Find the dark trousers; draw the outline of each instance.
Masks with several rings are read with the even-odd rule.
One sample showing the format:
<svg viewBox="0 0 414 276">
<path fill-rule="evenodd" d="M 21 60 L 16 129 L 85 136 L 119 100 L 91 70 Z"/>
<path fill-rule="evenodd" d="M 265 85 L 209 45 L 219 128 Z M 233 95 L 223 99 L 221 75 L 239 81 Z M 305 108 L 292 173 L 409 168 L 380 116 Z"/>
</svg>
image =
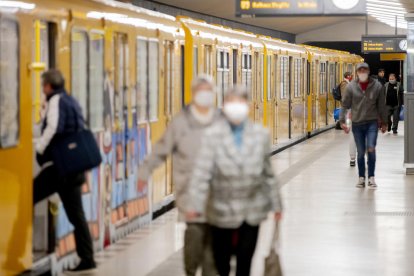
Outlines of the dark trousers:
<svg viewBox="0 0 414 276">
<path fill-rule="evenodd" d="M 392 130 L 391 129 L 391 127 L 393 131 L 397 131 L 398 129 L 400 111 L 400 107 L 398 106 L 387 106 L 388 110 L 388 131 Z M 392 122 L 391 120 L 392 117 Z"/>
<path fill-rule="evenodd" d="M 53 165 L 42 170 L 40 174 L 34 179 L 33 202 L 35 204 L 53 194 L 56 192 L 58 193 L 62 202 L 68 218 L 70 222 L 74 227 L 74 233 L 75 237 L 76 249 L 78 255 L 82 261 L 94 263 L 93 254 L 93 248 L 91 236 L 89 230 L 88 224 L 86 220 L 82 204 L 82 195 L 81 186 L 85 181 L 85 177 L 83 173 L 69 177 L 60 177 Z"/>
<path fill-rule="evenodd" d="M 184 257 L 185 271 L 187 276 L 195 276 L 198 268 L 201 267 L 202 269 L 202 276 L 217 276 L 211 246 L 211 233 L 208 224 L 204 223 L 187 223 L 185 234 L 184 245 Z"/>
<path fill-rule="evenodd" d="M 243 223 L 238 229 L 229 229 L 214 227 L 211 228 L 212 234 L 213 254 L 217 269 L 220 276 L 228 276 L 230 272 L 230 261 L 233 251 L 236 255 L 237 263 L 236 276 L 249 276 L 250 272 L 251 264 L 257 241 L 259 229 L 259 226 L 251 226 L 245 223 Z"/>
</svg>

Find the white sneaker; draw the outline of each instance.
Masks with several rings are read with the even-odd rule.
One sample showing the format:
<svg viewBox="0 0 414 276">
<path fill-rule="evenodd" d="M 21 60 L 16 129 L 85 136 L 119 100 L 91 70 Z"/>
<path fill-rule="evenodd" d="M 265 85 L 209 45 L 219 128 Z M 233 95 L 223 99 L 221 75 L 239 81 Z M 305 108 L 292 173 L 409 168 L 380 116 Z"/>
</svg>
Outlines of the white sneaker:
<svg viewBox="0 0 414 276">
<path fill-rule="evenodd" d="M 368 188 L 372 189 L 376 189 L 377 187 L 377 185 L 375 181 L 375 177 L 370 177 L 369 180 L 368 184 Z"/>
<path fill-rule="evenodd" d="M 364 188 L 365 186 L 365 177 L 359 177 L 358 183 L 357 183 L 356 187 L 359 188 Z"/>
</svg>

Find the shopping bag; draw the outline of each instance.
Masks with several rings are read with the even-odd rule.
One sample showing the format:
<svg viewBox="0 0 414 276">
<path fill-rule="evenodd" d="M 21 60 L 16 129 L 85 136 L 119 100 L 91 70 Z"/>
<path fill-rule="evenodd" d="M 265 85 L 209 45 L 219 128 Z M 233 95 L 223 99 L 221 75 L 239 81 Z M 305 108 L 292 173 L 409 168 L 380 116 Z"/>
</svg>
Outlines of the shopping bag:
<svg viewBox="0 0 414 276">
<path fill-rule="evenodd" d="M 340 116 L 341 108 L 337 108 L 335 109 L 334 110 L 334 120 L 337 121 L 338 121 Z"/>
<path fill-rule="evenodd" d="M 278 243 L 279 235 L 279 231 L 278 222 L 276 222 L 276 224 L 272 241 L 272 244 L 270 252 L 268 256 L 266 257 L 265 262 L 265 267 L 264 276 L 283 276 L 279 256 L 276 250 L 276 244 Z"/>
<path fill-rule="evenodd" d="M 400 121 L 404 121 L 404 106 L 401 106 L 399 117 Z"/>
</svg>

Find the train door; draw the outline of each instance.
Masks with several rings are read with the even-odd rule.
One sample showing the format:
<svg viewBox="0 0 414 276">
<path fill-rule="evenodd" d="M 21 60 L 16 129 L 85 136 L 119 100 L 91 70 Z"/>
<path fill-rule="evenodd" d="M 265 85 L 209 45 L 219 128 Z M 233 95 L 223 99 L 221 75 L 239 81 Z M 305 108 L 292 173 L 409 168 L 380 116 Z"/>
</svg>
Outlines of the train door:
<svg viewBox="0 0 414 276">
<path fill-rule="evenodd" d="M 128 131 L 128 116 L 129 112 L 128 107 L 129 103 L 127 93 L 128 93 L 129 69 L 128 44 L 127 35 L 119 33 L 114 35 L 114 73 L 115 86 L 114 95 L 114 113 L 115 139 L 114 143 L 115 147 L 115 156 L 113 168 L 113 175 L 114 181 L 112 185 L 112 198 L 114 199 L 112 205 L 112 221 L 117 227 L 125 223 L 127 219 L 126 212 L 126 194 L 126 173 L 127 167 L 125 166 L 126 162 Z"/>
<path fill-rule="evenodd" d="M 264 103 L 266 107 L 265 112 L 266 112 L 266 116 L 265 127 L 269 128 L 269 130 L 271 130 L 273 125 L 273 120 L 272 116 L 273 112 L 272 111 L 273 107 L 272 98 L 273 100 L 272 91 L 272 63 L 273 59 L 271 54 L 270 56 L 270 54 L 266 56 L 266 71 L 265 69 L 266 77 L 266 88 L 265 99 Z M 272 142 L 273 144 L 273 139 Z"/>
<path fill-rule="evenodd" d="M 298 137 L 303 134 L 304 126 L 303 124 L 304 120 L 304 109 L 302 89 L 303 85 L 303 78 L 304 72 L 303 68 L 302 63 L 303 62 L 301 58 L 293 58 L 292 70 L 293 70 L 292 74 L 293 78 L 291 108 L 292 124 L 291 128 L 292 132 L 292 137 Z"/>
<path fill-rule="evenodd" d="M 279 83 L 278 81 L 279 91 L 277 108 L 278 118 L 278 143 L 282 143 L 287 142 L 290 137 L 290 75 L 290 60 L 288 56 L 281 56 L 279 59 L 279 66 L 278 64 L 279 72 Z"/>
<path fill-rule="evenodd" d="M 165 94 L 164 111 L 166 119 L 166 128 L 172 119 L 173 114 L 174 84 L 174 42 L 170 41 L 165 41 L 164 48 L 165 53 L 164 58 L 165 58 L 164 63 L 164 88 Z M 173 193 L 172 171 L 173 164 L 171 158 L 168 158 L 166 166 L 166 195 L 169 195 Z M 210 52 L 206 50 L 205 61 L 205 72 L 210 72 L 212 68 L 211 67 L 211 61 Z"/>
<path fill-rule="evenodd" d="M 279 118 L 278 107 L 278 94 L 277 92 L 280 79 L 279 74 L 280 74 L 278 69 L 279 67 L 279 59 L 277 55 L 274 55 L 273 58 L 274 61 L 272 65 L 272 74 L 273 84 L 271 92 L 272 96 L 272 123 L 273 121 L 272 128 L 273 144 L 276 144 L 278 141 L 278 122 Z"/>
<path fill-rule="evenodd" d="M 55 63 L 56 33 L 57 29 L 55 24 L 37 20 L 34 23 L 34 38 L 32 58 L 33 64 L 37 64 L 38 67 L 32 72 L 32 97 L 34 103 L 32 113 L 33 157 L 33 177 L 41 171 L 36 161 L 35 145 L 41 136 L 42 114 L 44 113 L 45 97 L 42 91 L 41 80 L 41 73 L 49 68 L 55 68 Z M 55 242 L 55 233 L 52 220 L 53 216 L 49 211 L 51 207 L 48 200 L 44 200 L 35 205 L 34 211 L 33 232 L 33 256 L 34 260 L 38 260 L 54 250 Z"/>
<path fill-rule="evenodd" d="M 263 88 L 263 70 L 264 72 L 263 63 L 263 54 L 261 53 L 255 52 L 254 55 L 254 77 L 253 98 L 252 96 L 254 107 L 254 112 L 253 117 L 255 122 L 261 122 L 263 117 L 263 102 L 264 100 L 263 95 L 264 97 Z"/>
<path fill-rule="evenodd" d="M 288 129 L 288 138 L 291 139 L 292 137 L 292 131 L 293 125 L 292 127 L 293 121 L 292 111 L 293 103 L 293 94 L 292 96 L 293 82 L 294 78 L 293 77 L 293 57 L 290 56 L 289 58 L 288 71 L 288 119 L 289 117 L 288 124 L 289 122 Z"/>
<path fill-rule="evenodd" d="M 317 61 L 312 61 L 311 66 L 311 88 L 312 108 L 312 130 L 316 130 L 318 128 L 319 124 L 318 119 L 319 113 L 318 108 L 319 106 L 318 99 L 319 101 L 318 92 L 319 87 L 318 82 L 318 68 L 319 62 Z"/>
</svg>

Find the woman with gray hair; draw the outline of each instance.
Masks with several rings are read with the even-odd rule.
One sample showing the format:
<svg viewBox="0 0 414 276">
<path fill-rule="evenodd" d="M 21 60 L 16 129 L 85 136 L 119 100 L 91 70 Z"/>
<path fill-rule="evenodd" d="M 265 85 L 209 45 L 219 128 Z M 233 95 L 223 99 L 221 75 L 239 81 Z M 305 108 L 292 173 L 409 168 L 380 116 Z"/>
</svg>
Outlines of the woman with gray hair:
<svg viewBox="0 0 414 276">
<path fill-rule="evenodd" d="M 166 131 L 160 140 L 154 145 L 153 150 L 139 169 L 138 175 L 139 179 L 138 186 L 139 190 L 146 186 L 147 179 L 150 177 L 152 171 L 168 159 L 166 158 L 171 155 L 173 164 L 173 179 L 175 190 L 175 201 L 179 214 L 179 221 L 185 221 L 187 226 L 185 231 L 184 252 L 184 256 L 185 272 L 187 276 L 195 276 L 198 268 L 202 266 L 202 276 L 217 276 L 210 247 L 208 226 L 205 217 L 201 216 L 191 219 L 185 220 L 185 207 L 189 199 L 188 188 L 194 162 L 197 155 L 201 138 L 205 129 L 211 125 L 219 116 L 215 106 L 215 98 L 214 83 L 211 77 L 206 75 L 201 75 L 193 80 L 192 89 L 193 101 L 178 114 L 174 118 L 168 126 Z"/>
<path fill-rule="evenodd" d="M 236 87 L 226 94 L 223 110 L 224 116 L 205 131 L 198 157 L 193 170 L 193 176 L 190 182 L 190 198 L 187 215 L 187 219 L 193 219 L 199 216 L 206 217 L 211 227 L 213 252 L 216 267 L 220 276 L 228 276 L 230 272 L 230 261 L 232 252 L 236 253 L 237 261 L 237 276 L 249 276 L 251 263 L 257 241 L 260 223 L 265 220 L 269 212 L 274 212 L 275 219 L 280 220 L 282 208 L 280 196 L 276 178 L 273 171 L 270 158 L 270 139 L 268 131 L 260 125 L 254 124 L 249 120 L 248 93 L 244 88 Z M 237 237 L 235 251 L 233 249 L 235 237 Z"/>
</svg>

